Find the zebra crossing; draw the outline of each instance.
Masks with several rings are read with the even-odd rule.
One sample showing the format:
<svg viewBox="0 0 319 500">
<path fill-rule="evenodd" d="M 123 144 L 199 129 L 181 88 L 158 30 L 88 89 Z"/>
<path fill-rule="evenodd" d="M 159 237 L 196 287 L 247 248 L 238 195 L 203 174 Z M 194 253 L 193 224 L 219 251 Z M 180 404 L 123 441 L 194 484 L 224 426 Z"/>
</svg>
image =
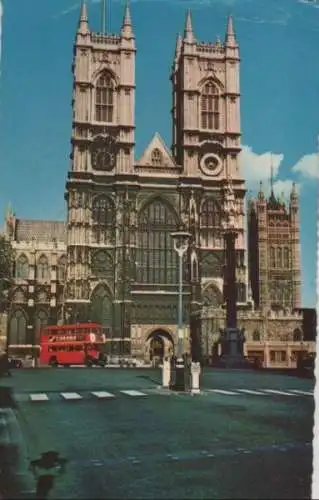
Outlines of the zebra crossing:
<svg viewBox="0 0 319 500">
<path fill-rule="evenodd" d="M 55 401 L 63 401 L 67 402 L 85 400 L 89 399 L 94 400 L 113 400 L 121 397 L 132 398 L 143 398 L 156 395 L 171 395 L 175 393 L 168 391 L 164 391 L 159 388 L 155 389 L 145 389 L 142 391 L 134 389 L 117 390 L 113 392 L 98 390 L 100 391 L 80 392 L 54 392 L 46 393 L 42 392 L 36 393 L 20 394 L 16 395 L 16 399 L 21 402 L 26 402 L 37 403 Z M 252 389 L 239 388 L 231 389 L 216 389 L 206 389 L 201 394 L 229 397 L 264 397 L 268 398 L 273 397 L 277 397 L 289 399 L 313 397 L 314 394 L 312 390 L 289 389 L 288 390 L 268 389 L 264 388 Z"/>
</svg>

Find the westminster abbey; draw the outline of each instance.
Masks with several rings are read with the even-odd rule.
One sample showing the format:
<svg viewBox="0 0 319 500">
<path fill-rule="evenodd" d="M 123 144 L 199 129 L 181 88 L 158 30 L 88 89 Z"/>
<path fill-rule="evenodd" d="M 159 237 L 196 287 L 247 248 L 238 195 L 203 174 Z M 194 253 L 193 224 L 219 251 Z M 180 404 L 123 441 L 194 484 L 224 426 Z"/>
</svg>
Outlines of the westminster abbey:
<svg viewBox="0 0 319 500">
<path fill-rule="evenodd" d="M 301 315 L 296 308 L 300 307 L 300 279 L 298 201 L 296 193 L 292 193 L 289 207 L 267 202 L 261 193 L 250 209 L 252 237 L 258 247 L 259 229 L 265 233 L 257 256 L 254 247 L 251 269 L 247 266 L 245 223 L 245 181 L 241 174 L 238 157 L 241 147 L 239 70 L 240 64 L 239 48 L 231 16 L 226 23 L 224 41 L 200 42 L 193 26 L 191 12 L 187 14 L 183 36 L 178 36 L 171 69 L 172 97 L 172 144 L 170 149 L 156 132 L 140 158 L 135 158 L 135 39 L 130 10 L 126 5 L 120 33 L 116 35 L 95 32 L 91 29 L 86 4 L 82 3 L 73 54 L 73 109 L 71 161 L 66 183 L 67 222 L 21 219 L 8 212 L 5 230 L 16 251 L 15 287 L 12 293 L 8 318 L 9 345 L 37 345 L 42 325 L 92 320 L 102 323 L 107 339 L 109 352 L 134 356 L 147 360 L 159 349 L 162 354 L 173 352 L 177 337 L 178 261 L 171 233 L 181 228 L 191 234 L 187 256 L 184 260 L 183 291 L 185 348 L 196 356 L 209 355 L 218 347 L 218 333 L 224 322 L 225 313 L 223 305 L 224 246 L 221 226 L 223 221 L 222 194 L 226 181 L 231 180 L 238 210 L 236 250 L 238 321 L 246 330 L 246 348 L 282 363 L 298 349 L 303 336 Z M 285 243 L 285 264 L 267 265 L 267 209 L 278 211 L 277 218 L 287 225 L 289 244 Z M 280 299 L 273 311 L 268 284 L 275 288 L 278 278 L 288 285 L 289 293 Z M 284 341 L 285 348 L 271 347 L 271 343 Z M 295 215 L 291 226 L 290 211 Z M 274 246 L 280 246 L 274 235 Z"/>
</svg>

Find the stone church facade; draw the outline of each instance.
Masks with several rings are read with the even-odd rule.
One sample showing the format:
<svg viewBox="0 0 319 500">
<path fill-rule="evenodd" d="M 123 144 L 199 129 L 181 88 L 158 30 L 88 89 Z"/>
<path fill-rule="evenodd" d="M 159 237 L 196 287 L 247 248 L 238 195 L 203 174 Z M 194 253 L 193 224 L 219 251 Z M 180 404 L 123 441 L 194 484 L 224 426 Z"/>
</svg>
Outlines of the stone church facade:
<svg viewBox="0 0 319 500">
<path fill-rule="evenodd" d="M 120 34 L 116 35 L 96 33 L 90 29 L 87 8 L 83 3 L 75 41 L 73 64 L 73 111 L 71 160 L 66 184 L 67 222 L 27 221 L 8 214 L 5 229 L 16 251 L 16 284 L 10 300 L 9 321 L 9 344 L 38 344 L 41 326 L 46 323 L 85 321 L 99 321 L 107 334 L 109 353 L 131 355 L 147 359 L 160 347 L 166 353 L 173 350 L 177 338 L 178 260 L 171 236 L 172 232 L 182 229 L 191 235 L 189 247 L 184 263 L 183 289 L 185 348 L 197 356 L 211 353 L 216 334 L 210 318 L 223 318 L 223 275 L 224 251 L 221 225 L 223 220 L 222 199 L 226 182 L 231 180 L 239 213 L 236 251 L 238 307 L 246 311 L 246 327 L 249 332 L 249 300 L 244 227 L 245 182 L 240 171 L 238 158 L 241 148 L 239 69 L 239 50 L 231 16 L 227 22 L 225 40 L 205 43 L 198 41 L 193 30 L 191 13 L 187 15 L 183 37 L 177 39 L 171 74 L 173 103 L 172 112 L 172 149 L 168 148 L 157 132 L 139 159 L 135 161 L 135 39 L 129 8 L 126 7 Z M 301 318 L 294 317 L 294 331 L 301 323 Z"/>
</svg>

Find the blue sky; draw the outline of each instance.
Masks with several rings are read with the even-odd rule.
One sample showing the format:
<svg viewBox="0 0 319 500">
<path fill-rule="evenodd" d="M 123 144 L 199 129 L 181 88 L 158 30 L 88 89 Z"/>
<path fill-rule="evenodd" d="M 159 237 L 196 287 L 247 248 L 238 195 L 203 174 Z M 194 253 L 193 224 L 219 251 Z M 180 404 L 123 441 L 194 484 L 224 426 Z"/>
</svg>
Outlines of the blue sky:
<svg viewBox="0 0 319 500">
<path fill-rule="evenodd" d="M 288 193 L 293 180 L 297 182 L 300 188 L 302 256 L 303 306 L 315 306 L 316 230 L 318 164 L 316 155 L 318 134 L 319 84 L 318 46 L 319 38 L 319 3 L 293 0 L 131 0 L 131 8 L 137 47 L 136 74 L 136 158 L 143 151 L 154 132 L 158 131 L 170 146 L 171 130 L 170 118 L 171 92 L 169 76 L 177 32 L 183 31 L 185 12 L 188 7 L 192 8 L 195 35 L 199 40 L 214 41 L 217 35 L 224 39 L 226 18 L 229 12 L 233 14 L 236 32 L 241 51 L 241 106 L 243 151 L 241 161 L 248 188 L 254 190 L 262 178 L 268 187 L 271 153 L 276 174 L 276 191 Z M 1 165 L 0 204 L 4 208 L 11 202 L 18 217 L 63 219 L 65 211 L 63 195 L 70 151 L 72 81 L 71 69 L 72 49 L 78 18 L 80 0 L 3 0 L 1 73 L 0 82 L 0 159 Z M 111 32 L 119 32 L 125 1 L 108 0 L 108 27 Z M 100 8 L 98 0 L 89 3 L 89 20 L 91 29 L 98 31 L 100 26 Z"/>
</svg>

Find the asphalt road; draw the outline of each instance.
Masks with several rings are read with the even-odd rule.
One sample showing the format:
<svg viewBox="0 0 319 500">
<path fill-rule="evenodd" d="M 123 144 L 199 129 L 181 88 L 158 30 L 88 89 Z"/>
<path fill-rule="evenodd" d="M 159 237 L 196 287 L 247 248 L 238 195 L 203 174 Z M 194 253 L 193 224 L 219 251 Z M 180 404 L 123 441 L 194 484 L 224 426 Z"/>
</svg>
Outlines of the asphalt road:
<svg viewBox="0 0 319 500">
<path fill-rule="evenodd" d="M 25 456 L 24 463 L 39 456 L 42 452 L 53 449 L 68 459 L 67 473 L 57 480 L 52 498 L 84 498 L 149 499 L 278 498 L 309 498 L 312 472 L 313 381 L 266 373 L 217 370 L 205 370 L 202 383 L 204 392 L 197 396 L 173 394 L 158 388 L 160 373 L 155 370 L 129 369 L 74 369 L 40 369 L 15 371 L 12 378 L 0 382 L 13 388 L 18 407 L 17 414 L 24 441 L 20 446 Z M 33 487 L 32 477 L 25 476 L 23 489 L 27 490 Z"/>
</svg>

